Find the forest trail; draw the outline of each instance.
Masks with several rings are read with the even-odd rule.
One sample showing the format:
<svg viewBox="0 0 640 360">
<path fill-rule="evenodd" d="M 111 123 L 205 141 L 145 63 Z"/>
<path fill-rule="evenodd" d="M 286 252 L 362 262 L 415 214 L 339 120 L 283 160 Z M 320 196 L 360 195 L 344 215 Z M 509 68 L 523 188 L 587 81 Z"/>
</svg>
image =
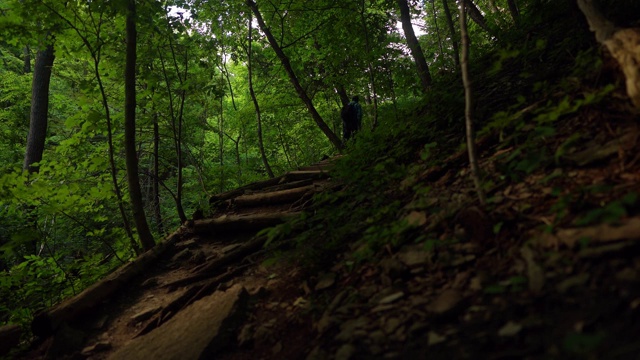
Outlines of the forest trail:
<svg viewBox="0 0 640 360">
<path fill-rule="evenodd" d="M 268 293 L 277 294 L 289 286 L 281 280 L 293 274 L 278 274 L 276 268 L 266 269 L 260 265 L 266 254 L 262 249 L 267 236 L 256 236 L 257 232 L 299 214 L 309 203 L 313 194 L 333 185 L 328 176 L 332 161 L 328 159 L 269 180 L 253 183 L 211 198 L 212 208 L 216 209 L 210 218 L 190 220 L 151 251 L 119 269 L 74 298 L 69 299 L 36 318 L 33 326 L 34 332 L 50 338 L 25 357 L 32 358 L 90 357 L 94 359 L 187 359 L 208 358 L 210 354 L 217 354 L 230 343 L 249 313 L 249 302 Z"/>
<path fill-rule="evenodd" d="M 35 331 L 50 337 L 24 358 L 159 359 L 458 359 L 605 359 L 638 359 L 640 323 L 640 221 L 635 203 L 640 190 L 639 132 L 635 115 L 621 112 L 615 125 L 601 120 L 612 115 L 614 109 L 587 109 L 558 123 L 556 136 L 545 137 L 542 145 L 555 149 L 567 142 L 579 122 L 587 141 L 565 149 L 561 162 L 553 172 L 539 169 L 518 180 L 504 178 L 488 190 L 492 205 L 491 214 L 477 206 L 463 150 L 401 182 L 400 187 L 412 189 L 412 184 L 428 184 L 430 192 L 406 191 L 399 217 L 409 224 L 388 238 L 403 234 L 404 241 L 389 241 L 382 251 L 360 263 L 359 252 L 367 243 L 347 238 L 349 247 L 320 272 L 311 273 L 296 262 L 263 250 L 266 236 L 254 236 L 257 232 L 309 208 L 312 192 L 349 190 L 330 176 L 330 161 L 215 196 L 212 205 L 217 209 L 212 218 L 191 221 L 153 250 L 100 282 L 106 285 L 85 290 L 88 305 L 68 300 L 34 321 Z M 520 149 L 500 146 L 493 133 L 478 140 L 482 168 L 491 173 L 504 164 L 502 160 Z"/>
</svg>

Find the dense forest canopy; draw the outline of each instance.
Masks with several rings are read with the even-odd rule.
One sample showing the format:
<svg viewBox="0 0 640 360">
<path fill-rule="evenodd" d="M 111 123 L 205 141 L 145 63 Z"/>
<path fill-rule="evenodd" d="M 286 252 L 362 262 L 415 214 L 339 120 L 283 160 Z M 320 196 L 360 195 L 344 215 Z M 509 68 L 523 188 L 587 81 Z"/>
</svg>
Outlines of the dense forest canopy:
<svg viewBox="0 0 640 360">
<path fill-rule="evenodd" d="M 12 299 L 0 305 L 0 323 L 27 321 L 35 312 L 75 293 L 148 247 L 140 233 L 134 198 L 139 197 L 152 237 L 158 240 L 184 222 L 198 209 L 207 211 L 209 196 L 320 160 L 323 156 L 349 152 L 354 144 L 341 142 L 340 109 L 355 95 L 360 96 L 365 115 L 362 132 L 387 142 L 403 129 L 413 129 L 407 109 L 439 112 L 435 127 L 460 129 L 458 141 L 464 136 L 463 117 L 464 100 L 460 74 L 459 2 L 451 0 L 358 0 L 349 2 L 333 0 L 108 1 L 0 0 L 0 186 L 0 296 Z M 554 38 L 536 38 L 540 21 L 572 13 L 571 26 L 587 29 L 572 1 L 520 0 L 465 0 L 472 62 L 481 84 L 483 73 L 498 74 L 502 65 L 524 54 L 531 58 L 576 57 L 589 41 L 579 38 L 559 52 Z M 509 107 L 523 95 L 509 92 L 514 83 L 505 83 L 483 99 Z M 617 24 L 626 25 L 636 20 L 631 11 L 621 14 L 603 5 Z M 523 62 L 519 81 L 533 81 L 555 72 L 531 74 Z M 139 196 L 132 192 L 129 161 L 135 162 Z M 447 84 L 447 93 L 425 98 L 437 84 Z M 498 61 L 486 55 L 500 48 Z M 636 6 L 634 1 L 627 0 L 617 8 Z M 490 118 L 480 109 L 479 118 Z"/>
</svg>

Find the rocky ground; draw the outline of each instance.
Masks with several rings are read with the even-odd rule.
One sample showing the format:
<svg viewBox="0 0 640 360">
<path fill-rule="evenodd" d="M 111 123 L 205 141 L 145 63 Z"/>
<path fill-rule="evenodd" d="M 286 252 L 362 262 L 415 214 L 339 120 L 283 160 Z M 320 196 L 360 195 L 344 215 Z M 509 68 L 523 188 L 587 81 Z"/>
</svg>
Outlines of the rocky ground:
<svg viewBox="0 0 640 360">
<path fill-rule="evenodd" d="M 166 246 L 132 275 L 105 280 L 109 285 L 85 307 L 79 303 L 54 308 L 39 323 L 43 339 L 21 358 L 171 359 L 469 359 L 640 359 L 640 209 L 637 198 L 640 193 L 640 162 L 637 117 L 610 107 L 584 109 L 563 119 L 554 135 L 543 139 L 538 145 L 563 150 L 555 166 L 541 168 L 516 181 L 504 176 L 503 166 L 519 148 L 501 145 L 493 135 L 481 147 L 481 166 L 494 180 L 486 208 L 478 205 L 463 156 L 453 156 L 437 167 L 425 165 L 419 175 L 407 179 L 395 190 L 406 205 L 397 216 L 406 219 L 410 228 L 399 245 L 389 245 L 367 262 L 359 262 L 354 254 L 365 244 L 355 241 L 324 270 L 315 274 L 285 256 L 275 257 L 263 249 L 265 234 L 255 235 L 260 229 L 277 224 L 309 207 L 312 193 L 323 191 L 348 191 L 330 176 L 332 160 L 214 197 L 217 210 L 212 218 L 191 221 L 165 240 Z M 428 184 L 432 191 L 407 193 L 418 184 Z M 582 129 L 580 141 L 568 142 L 578 126 Z"/>
</svg>

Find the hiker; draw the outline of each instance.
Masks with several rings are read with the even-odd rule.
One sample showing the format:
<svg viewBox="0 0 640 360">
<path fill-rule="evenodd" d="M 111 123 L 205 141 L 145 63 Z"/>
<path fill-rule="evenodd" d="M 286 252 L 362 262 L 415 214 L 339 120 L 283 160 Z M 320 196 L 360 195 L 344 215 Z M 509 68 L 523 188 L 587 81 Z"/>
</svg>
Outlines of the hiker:
<svg viewBox="0 0 640 360">
<path fill-rule="evenodd" d="M 341 117 L 343 122 L 343 139 L 345 142 L 352 137 L 353 134 L 361 129 L 362 116 L 363 114 L 361 106 L 359 103 L 359 96 L 353 96 L 352 101 L 342 109 L 341 113 Z"/>
</svg>

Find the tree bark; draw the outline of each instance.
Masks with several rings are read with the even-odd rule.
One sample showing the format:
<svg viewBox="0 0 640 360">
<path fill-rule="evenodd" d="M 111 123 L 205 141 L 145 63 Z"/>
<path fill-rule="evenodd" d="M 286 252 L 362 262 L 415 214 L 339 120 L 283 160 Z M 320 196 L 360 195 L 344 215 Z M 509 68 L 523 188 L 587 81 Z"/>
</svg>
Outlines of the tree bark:
<svg viewBox="0 0 640 360">
<path fill-rule="evenodd" d="M 292 67 L 288 58 L 279 45 L 277 41 L 264 21 L 256 3 L 252 0 L 247 0 L 246 3 L 254 14 L 262 31 L 266 36 L 271 46 L 276 53 L 289 77 L 298 95 L 305 104 L 313 119 L 329 140 L 337 149 L 342 149 L 343 145 L 341 140 L 330 128 L 324 121 L 317 111 L 308 95 L 301 85 Z"/>
<path fill-rule="evenodd" d="M 453 20 L 448 4 L 448 0 L 442 0 L 443 7 L 445 14 L 450 33 L 452 43 L 452 47 L 454 52 L 454 60 L 456 68 L 460 68 L 460 57 L 457 38 L 455 28 L 453 24 Z"/>
<path fill-rule="evenodd" d="M 140 241 L 144 250 L 148 250 L 154 247 L 155 243 L 149 228 L 144 211 L 138 172 L 138 162 L 136 148 L 136 128 L 135 124 L 136 98 L 135 82 L 136 76 L 136 45 L 137 40 L 136 21 L 136 0 L 128 0 L 126 19 L 126 53 L 125 76 L 125 103 L 124 116 L 125 120 L 124 133 L 126 168 L 133 214 Z"/>
<path fill-rule="evenodd" d="M 400 9 L 401 20 L 407 43 L 418 70 L 418 75 L 421 81 L 422 89 L 424 93 L 428 92 L 432 81 L 428 66 L 420 45 L 416 36 L 415 35 L 411 22 L 411 16 L 407 1 L 408 0 L 397 0 L 397 3 Z"/>
<path fill-rule="evenodd" d="M 248 50 L 247 48 L 248 62 L 247 66 L 248 68 L 248 79 L 250 94 L 256 111 L 257 127 L 258 143 L 262 161 L 268 174 L 270 178 L 275 178 L 274 174 L 270 166 L 265 152 L 263 140 L 262 126 L 261 115 L 259 104 L 253 87 L 252 76 L 252 17 L 250 13 L 249 18 Z"/>
<path fill-rule="evenodd" d="M 444 54 L 440 32 L 437 20 L 437 13 L 435 5 L 435 0 L 431 1 L 434 23 L 438 40 L 438 43 L 441 57 Z"/>
<path fill-rule="evenodd" d="M 484 206 L 486 202 L 480 179 L 473 127 L 472 114 L 473 103 L 472 84 L 468 68 L 469 48 L 469 39 L 467 29 L 465 6 L 464 0 L 459 7 L 460 24 L 462 44 L 462 51 L 461 70 L 465 93 L 465 117 L 467 146 L 468 154 L 472 177 L 475 185 L 480 204 Z"/>
<path fill-rule="evenodd" d="M 463 0 L 463 4 L 464 4 L 466 8 L 470 18 L 484 30 L 491 35 L 494 35 L 490 28 L 487 26 L 485 18 L 477 7 L 472 0 Z"/>
<path fill-rule="evenodd" d="M 25 155 L 23 165 L 23 169 L 31 173 L 36 173 L 40 170 L 38 165 L 34 165 L 42 160 L 47 130 L 50 80 L 55 57 L 53 44 L 49 44 L 43 49 L 37 52 L 32 84 L 32 92 L 29 130 Z"/>
<path fill-rule="evenodd" d="M 30 46 L 25 46 L 23 50 L 23 70 L 24 74 L 32 73 L 31 72 L 31 51 L 29 47 Z"/>
<path fill-rule="evenodd" d="M 509 9 L 511 15 L 516 26 L 519 24 L 519 10 L 515 0 L 507 0 L 507 2 Z"/>
<path fill-rule="evenodd" d="M 378 107 L 377 90 L 375 73 L 370 54 L 372 48 L 366 19 L 365 14 L 365 0 L 362 0 L 360 6 L 360 10 L 359 12 L 363 29 L 365 40 L 365 50 L 367 53 L 367 61 L 370 85 L 371 87 L 371 96 L 373 99 L 373 114 L 372 129 L 376 128 L 378 124 Z M 365 95 L 365 100 L 367 97 Z"/>
<path fill-rule="evenodd" d="M 154 175 L 152 181 L 153 203 L 154 213 L 157 229 L 160 234 L 164 234 L 165 230 L 164 230 L 162 217 L 160 204 L 159 175 L 159 140 L 160 142 L 159 132 L 158 115 L 154 112 L 153 118 L 154 124 L 153 123 L 154 145 L 154 160 L 153 171 Z"/>
</svg>

